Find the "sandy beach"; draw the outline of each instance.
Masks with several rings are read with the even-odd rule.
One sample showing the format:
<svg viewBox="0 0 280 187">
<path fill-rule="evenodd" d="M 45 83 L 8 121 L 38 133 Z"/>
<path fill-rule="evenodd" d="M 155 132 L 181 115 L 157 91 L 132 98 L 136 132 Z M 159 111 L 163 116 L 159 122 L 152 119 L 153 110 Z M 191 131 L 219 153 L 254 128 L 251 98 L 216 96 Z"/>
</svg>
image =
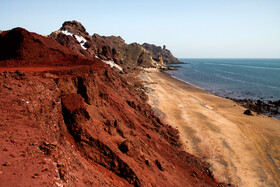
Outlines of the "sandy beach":
<svg viewBox="0 0 280 187">
<path fill-rule="evenodd" d="M 182 141 L 186 151 L 191 153 L 203 159 L 211 165 L 210 169 L 214 172 L 214 176 L 222 182 L 229 183 L 240 186 L 278 186 L 280 183 L 280 121 L 276 119 L 262 115 L 247 116 L 243 114 L 245 109 L 229 99 L 222 98 L 208 93 L 203 90 L 175 79 L 169 75 L 156 69 L 146 69 L 141 72 L 140 76 L 148 90 L 149 101 L 158 116 L 162 118 L 167 123 L 179 130 Z"/>
</svg>

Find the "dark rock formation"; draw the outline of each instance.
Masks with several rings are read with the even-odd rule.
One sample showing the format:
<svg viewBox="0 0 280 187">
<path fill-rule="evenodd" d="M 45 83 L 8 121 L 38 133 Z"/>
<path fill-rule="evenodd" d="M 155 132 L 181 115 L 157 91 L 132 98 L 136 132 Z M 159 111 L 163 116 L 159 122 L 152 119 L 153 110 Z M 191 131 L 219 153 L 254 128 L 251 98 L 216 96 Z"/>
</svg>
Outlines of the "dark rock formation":
<svg viewBox="0 0 280 187">
<path fill-rule="evenodd" d="M 165 45 L 164 44 L 163 48 L 159 46 L 158 46 L 151 44 L 145 43 L 141 45 L 146 49 L 146 50 L 150 52 L 154 60 L 159 61 L 160 61 L 159 57 L 162 58 L 163 62 L 167 64 L 173 64 L 180 63 L 180 61 L 172 55 L 172 54 L 168 49 L 167 50 Z"/>
<path fill-rule="evenodd" d="M 158 67 L 162 65 L 158 63 L 153 60 L 151 55 L 140 45 L 136 43 L 128 44 L 126 44 L 124 40 L 120 37 L 112 36 L 107 37 L 103 36 L 99 36 L 98 34 L 94 34 L 93 37 L 93 43 L 95 43 L 97 47 L 98 46 L 103 46 L 104 44 L 111 47 L 114 51 L 115 49 L 115 54 L 117 54 L 119 61 L 117 62 L 125 67 L 128 67 L 133 68 L 138 66 L 147 67 Z M 102 59 L 102 55 L 101 57 L 99 51 L 99 55 Z"/>
<path fill-rule="evenodd" d="M 58 30 L 50 34 L 49 38 L 50 37 L 54 39 L 59 43 L 64 46 L 81 54 L 86 57 L 86 58 L 91 59 L 95 58 L 98 53 L 98 50 L 96 46 L 92 44 L 91 37 L 86 30 L 82 24 L 76 21 L 68 21 L 63 23 L 62 27 Z M 85 41 L 84 43 L 80 43 L 78 39 L 78 37 L 82 37 Z"/>
<path fill-rule="evenodd" d="M 263 101 L 259 100 L 255 101 L 250 99 L 231 99 L 238 103 L 242 106 L 248 109 L 257 113 L 258 114 L 264 114 L 270 116 L 278 117 L 279 119 L 280 109 L 280 100 L 276 101 Z"/>
<path fill-rule="evenodd" d="M 104 60 L 110 60 L 124 67 L 134 68 L 138 66 L 147 67 L 160 67 L 164 65 L 162 61 L 154 61 L 151 55 L 140 45 L 136 43 L 126 44 L 124 40 L 119 36 L 118 37 L 114 36 L 101 36 L 97 34 L 93 34 L 93 36 L 91 36 L 87 33 L 85 28 L 79 22 L 75 21 L 68 21 L 63 24 L 63 26 L 57 31 L 54 32 L 49 36 L 59 42 L 60 44 L 80 53 L 86 57 L 90 59 L 96 56 Z M 73 35 L 80 36 L 86 39 L 85 45 L 84 43 L 82 48 L 81 45 Z M 64 34 L 66 30 L 69 34 Z M 72 37 L 69 33 L 73 33 Z"/>
<path fill-rule="evenodd" d="M 69 31 L 74 34 L 78 35 L 80 34 L 89 35 L 85 28 L 81 23 L 74 20 L 75 21 L 68 21 L 64 22 L 61 28 L 61 30 L 68 31 Z"/>
<path fill-rule="evenodd" d="M 119 55 L 120 52 L 116 49 L 114 44 L 124 43 L 124 40 L 120 37 L 113 36 L 107 37 L 101 36 L 97 34 L 93 34 L 92 39 L 92 44 L 96 47 L 97 51 L 97 56 L 102 59 L 107 60 L 112 60 L 116 63 L 121 65 Z"/>
<path fill-rule="evenodd" d="M 244 114 L 247 115 L 253 116 L 253 114 L 251 110 L 249 109 L 248 109 L 244 111 Z"/>
</svg>

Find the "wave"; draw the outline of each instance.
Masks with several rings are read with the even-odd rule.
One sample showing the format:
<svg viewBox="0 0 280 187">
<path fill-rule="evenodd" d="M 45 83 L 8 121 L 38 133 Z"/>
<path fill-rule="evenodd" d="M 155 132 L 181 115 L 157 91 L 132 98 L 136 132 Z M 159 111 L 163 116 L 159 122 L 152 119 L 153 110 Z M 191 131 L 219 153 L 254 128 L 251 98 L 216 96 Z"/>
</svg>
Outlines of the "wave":
<svg viewBox="0 0 280 187">
<path fill-rule="evenodd" d="M 240 65 L 223 64 L 211 63 L 208 62 L 203 64 L 216 65 L 224 66 L 237 67 L 242 67 L 249 68 L 260 69 L 273 70 L 280 71 L 280 68 L 263 67 L 261 66 L 254 66 Z"/>
</svg>

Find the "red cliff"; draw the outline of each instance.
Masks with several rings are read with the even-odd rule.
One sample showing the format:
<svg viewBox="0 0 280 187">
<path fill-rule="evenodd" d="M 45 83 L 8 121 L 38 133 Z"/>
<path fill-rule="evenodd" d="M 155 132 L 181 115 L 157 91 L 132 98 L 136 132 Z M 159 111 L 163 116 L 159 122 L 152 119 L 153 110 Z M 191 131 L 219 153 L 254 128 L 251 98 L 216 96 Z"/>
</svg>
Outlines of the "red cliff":
<svg viewBox="0 0 280 187">
<path fill-rule="evenodd" d="M 150 106 L 146 103 L 141 90 L 137 85 L 122 76 L 100 60 L 87 60 L 82 56 L 50 39 L 19 28 L 4 32 L 0 35 L 1 51 L 1 57 L 0 64 L 4 72 L 0 72 L 0 161 L 0 186 L 14 186 L 18 185 L 29 186 L 148 186 L 218 186 L 207 165 L 194 156 L 183 151 L 177 131 L 157 118 Z M 39 72 L 31 68 L 39 64 L 43 65 Z M 11 67 L 16 67 L 21 70 L 14 72 L 6 72 Z M 26 70 L 22 65 L 32 67 Z"/>
</svg>

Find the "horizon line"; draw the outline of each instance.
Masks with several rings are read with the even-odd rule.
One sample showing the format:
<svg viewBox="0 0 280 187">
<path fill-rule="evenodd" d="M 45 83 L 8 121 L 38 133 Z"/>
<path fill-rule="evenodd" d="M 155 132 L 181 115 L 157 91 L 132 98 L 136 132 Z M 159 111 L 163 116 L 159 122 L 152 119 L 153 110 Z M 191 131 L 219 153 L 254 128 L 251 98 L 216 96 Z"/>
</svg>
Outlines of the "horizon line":
<svg viewBox="0 0 280 187">
<path fill-rule="evenodd" d="M 280 57 L 177 57 L 175 58 L 182 59 L 280 59 Z"/>
</svg>

